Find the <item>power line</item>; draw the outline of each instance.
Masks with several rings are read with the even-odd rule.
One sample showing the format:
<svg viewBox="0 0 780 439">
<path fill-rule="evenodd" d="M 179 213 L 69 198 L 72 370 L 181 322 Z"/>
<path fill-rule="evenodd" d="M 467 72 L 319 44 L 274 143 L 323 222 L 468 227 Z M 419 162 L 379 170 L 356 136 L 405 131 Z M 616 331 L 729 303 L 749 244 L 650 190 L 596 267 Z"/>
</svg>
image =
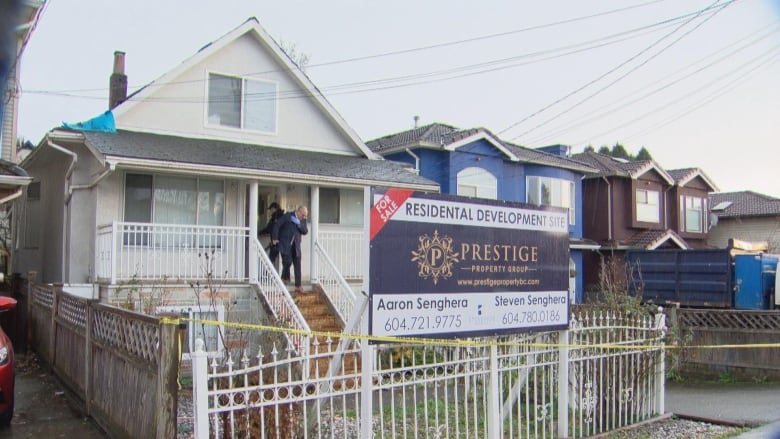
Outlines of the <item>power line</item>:
<svg viewBox="0 0 780 439">
<path fill-rule="evenodd" d="M 740 70 L 753 63 L 759 61 L 763 58 L 768 58 L 747 72 L 750 73 L 772 61 L 780 55 L 780 45 L 777 45 L 764 52 L 738 67 L 708 83 L 672 101 L 659 106 L 618 126 L 601 132 L 591 137 L 599 137 L 631 125 L 640 120 L 660 111 L 668 111 L 669 107 L 676 104 L 685 99 L 697 94 L 728 77 L 736 73 Z M 711 102 L 713 98 L 684 113 L 683 115 L 687 114 L 705 104 Z M 677 115 L 672 119 L 662 124 L 665 125 L 677 119 L 681 116 Z M 646 134 L 644 132 L 633 134 L 628 138 L 635 137 L 641 134 Z M 583 144 L 585 140 L 579 140 L 573 144 Z M 653 126 L 650 130 L 659 128 L 657 126 Z M 739 77 L 737 80 L 743 78 Z"/>
<path fill-rule="evenodd" d="M 761 68 L 778 61 L 780 58 L 780 51 L 779 51 L 761 63 L 730 82 L 721 87 L 708 97 L 698 103 L 679 113 L 666 119 L 662 122 L 628 136 L 627 139 L 629 139 L 643 135 L 676 121 L 706 105 L 731 91 L 743 82 L 743 80 L 755 73 Z M 778 46 L 774 48 L 777 50 Z"/>
<path fill-rule="evenodd" d="M 577 94 L 590 86 L 603 79 L 625 66 L 653 48 L 697 18 L 714 8 L 718 8 L 708 17 L 701 23 L 688 32 L 683 35 L 640 64 L 596 92 L 590 95 L 580 102 L 547 120 L 546 122 L 537 125 L 512 138 L 514 140 L 542 126 L 574 108 L 624 78 L 629 74 L 641 67 L 694 30 L 702 24 L 712 18 L 716 14 L 737 0 L 730 0 L 726 3 L 722 5 L 716 6 L 721 0 L 717 0 L 706 8 L 699 10 L 695 15 L 667 34 L 628 59 L 601 75 L 562 97 L 518 121 L 498 132 L 501 134 L 540 114 L 550 108 Z"/>
<path fill-rule="evenodd" d="M 540 144 L 545 139 L 559 137 L 564 133 L 605 117 L 660 92 L 713 66 L 727 59 L 741 51 L 775 34 L 780 30 L 780 26 L 774 25 L 774 29 L 745 43 L 744 41 L 773 25 L 769 25 L 757 31 L 688 65 L 664 78 L 657 80 L 630 94 L 629 96 L 639 93 L 649 86 L 662 82 L 671 77 L 696 65 L 729 48 L 733 48 L 731 51 L 685 75 L 656 88 L 618 106 L 613 106 L 626 100 L 626 96 L 600 108 L 609 110 L 581 119 L 575 123 L 569 122 L 554 128 L 532 139 L 526 140 L 527 144 Z M 597 109 L 593 112 L 601 110 Z"/>
<path fill-rule="evenodd" d="M 340 84 L 318 88 L 322 92 L 328 92 L 329 96 L 377 91 L 404 87 L 415 86 L 487 73 L 555 59 L 621 42 L 669 27 L 691 15 L 691 13 L 681 16 L 576 44 L 524 54 L 506 58 L 441 70 L 381 79 Z M 277 93 L 250 94 L 250 100 L 255 101 L 278 99 L 311 98 L 312 94 L 305 91 L 295 90 L 288 90 Z M 203 103 L 207 101 L 199 96 L 183 96 L 159 98 L 147 97 L 145 101 L 152 102 L 183 103 Z M 105 97 L 73 94 L 64 92 L 32 90 L 24 93 L 100 100 Z M 201 82 L 205 79 L 171 82 L 162 85 Z M 530 57 L 532 60 L 505 65 L 503 63 L 522 60 Z M 548 53 L 552 55 L 533 60 L 534 58 Z M 131 95 L 127 100 L 132 100 L 135 96 Z M 567 50 L 558 54 L 554 53 Z"/>
<path fill-rule="evenodd" d="M 419 52 L 497 38 L 537 30 L 544 29 L 619 13 L 661 2 L 666 0 L 652 0 L 641 3 L 607 11 L 553 22 L 544 24 L 531 26 L 508 31 L 490 34 L 446 42 L 410 48 L 336 60 L 307 65 L 306 68 L 314 68 L 368 60 Z M 53 93 L 102 92 L 109 90 L 105 87 L 99 88 L 50 90 Z M 243 76 L 250 76 L 284 72 L 290 72 L 287 68 L 247 73 Z M 167 83 L 169 84 L 199 82 L 205 81 L 200 79 Z M 33 90 L 36 94 L 40 94 L 41 90 Z M 146 85 L 136 86 L 132 88 L 140 88 Z"/>
</svg>

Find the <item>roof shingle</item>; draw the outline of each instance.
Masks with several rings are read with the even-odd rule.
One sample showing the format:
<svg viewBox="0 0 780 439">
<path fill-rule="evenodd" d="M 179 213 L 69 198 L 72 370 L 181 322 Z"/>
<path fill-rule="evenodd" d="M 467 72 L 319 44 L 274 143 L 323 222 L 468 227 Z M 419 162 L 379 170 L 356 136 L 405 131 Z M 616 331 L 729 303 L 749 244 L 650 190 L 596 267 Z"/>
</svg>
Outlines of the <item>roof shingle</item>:
<svg viewBox="0 0 780 439">
<path fill-rule="evenodd" d="M 437 183 L 417 175 L 398 163 L 386 160 L 374 160 L 359 156 L 347 156 L 316 152 L 294 150 L 251 144 L 246 144 L 210 139 L 199 139 L 157 134 L 118 130 L 116 134 L 93 132 L 83 132 L 87 143 L 106 156 L 224 167 L 257 171 L 264 171 L 336 178 L 344 180 L 382 182 L 390 185 L 394 184 L 419 185 L 437 187 Z"/>
<path fill-rule="evenodd" d="M 367 146 L 373 151 L 381 155 L 412 147 L 423 146 L 429 146 L 441 148 L 474 135 L 481 133 L 498 143 L 518 157 L 521 162 L 548 165 L 583 172 L 591 172 L 595 171 L 592 167 L 585 163 L 565 157 L 525 147 L 501 140 L 488 129 L 481 127 L 462 129 L 450 125 L 439 123 L 431 124 L 378 138 L 367 142 Z"/>
<path fill-rule="evenodd" d="M 720 218 L 729 218 L 759 216 L 780 216 L 780 199 L 750 191 L 739 191 L 741 192 L 719 193 L 714 193 L 709 195 L 710 205 L 710 209 Z M 716 210 L 715 209 L 720 203 L 731 203 L 729 204 L 724 204 L 725 208 Z"/>
</svg>

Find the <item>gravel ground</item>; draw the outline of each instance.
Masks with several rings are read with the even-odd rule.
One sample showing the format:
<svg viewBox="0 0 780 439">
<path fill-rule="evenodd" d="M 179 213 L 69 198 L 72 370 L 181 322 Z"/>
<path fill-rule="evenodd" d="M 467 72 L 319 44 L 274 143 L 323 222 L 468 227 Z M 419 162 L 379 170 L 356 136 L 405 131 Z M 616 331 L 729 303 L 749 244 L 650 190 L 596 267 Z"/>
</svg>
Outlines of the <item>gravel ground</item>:
<svg viewBox="0 0 780 439">
<path fill-rule="evenodd" d="M 721 425 L 672 417 L 669 417 L 665 419 L 640 425 L 623 431 L 608 433 L 599 437 L 607 439 L 669 439 L 673 438 L 682 439 L 713 439 L 728 438 L 748 430 L 747 428 Z"/>
<path fill-rule="evenodd" d="M 747 430 L 746 428 L 720 425 L 703 422 L 677 418 L 672 416 L 658 421 L 644 423 L 638 426 L 615 432 L 606 433 L 597 437 L 604 439 L 721 439 L 732 437 Z M 188 439 L 193 438 L 191 390 L 183 389 L 180 393 L 178 412 L 179 410 L 178 434 L 177 439 Z M 345 433 L 349 436 L 344 436 L 345 432 L 333 430 L 334 437 L 354 437 L 355 431 Z M 336 430 L 340 430 L 342 424 L 338 422 Z M 328 429 L 327 434 L 329 438 L 331 433 Z"/>
</svg>

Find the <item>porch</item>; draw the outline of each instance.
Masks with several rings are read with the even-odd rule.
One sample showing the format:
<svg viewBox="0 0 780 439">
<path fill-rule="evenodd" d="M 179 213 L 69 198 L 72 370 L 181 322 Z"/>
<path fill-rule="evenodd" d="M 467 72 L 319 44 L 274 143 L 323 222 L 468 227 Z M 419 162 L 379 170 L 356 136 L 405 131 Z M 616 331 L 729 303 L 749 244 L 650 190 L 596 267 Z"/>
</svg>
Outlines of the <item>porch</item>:
<svg viewBox="0 0 780 439">
<path fill-rule="evenodd" d="M 210 279 L 221 282 L 236 283 L 246 283 L 258 278 L 250 273 L 250 264 L 256 263 L 250 255 L 254 254 L 251 245 L 265 246 L 254 239 L 249 227 L 205 226 L 125 222 L 115 222 L 97 227 L 95 277 L 98 282 L 113 284 L 131 281 L 157 281 L 186 282 Z M 327 229 L 311 236 L 308 241 L 316 251 L 310 251 L 309 272 L 304 274 L 314 285 L 319 279 L 319 254 L 324 253 L 343 278 L 350 283 L 362 282 L 365 264 L 364 232 L 354 230 L 331 230 Z"/>
</svg>

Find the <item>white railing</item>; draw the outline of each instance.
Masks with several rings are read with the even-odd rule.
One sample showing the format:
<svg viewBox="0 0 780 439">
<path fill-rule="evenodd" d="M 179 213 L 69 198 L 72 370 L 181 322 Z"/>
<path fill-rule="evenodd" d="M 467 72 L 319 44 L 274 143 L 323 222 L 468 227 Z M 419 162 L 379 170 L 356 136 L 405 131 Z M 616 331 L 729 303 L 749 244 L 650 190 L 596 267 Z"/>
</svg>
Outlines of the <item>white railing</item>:
<svg viewBox="0 0 780 439">
<path fill-rule="evenodd" d="M 257 250 L 256 257 L 258 272 L 257 286 L 266 299 L 277 322 L 284 327 L 296 330 L 286 335 L 292 343 L 297 354 L 303 357 L 308 356 L 309 341 L 303 334 L 308 333 L 310 329 L 289 291 L 257 238 L 253 238 Z"/>
<path fill-rule="evenodd" d="M 572 317 L 570 330 L 467 340 L 451 340 L 442 345 L 397 343 L 389 345 L 369 345 L 343 335 L 338 349 L 332 341 L 314 346 L 307 360 L 269 345 L 250 358 L 246 352 L 240 358 L 209 366 L 205 352 L 192 353 L 195 437 L 336 438 L 373 437 L 389 438 L 446 437 L 488 438 L 582 438 L 624 427 L 663 414 L 663 340 L 665 329 L 663 316 L 638 318 L 613 314 L 590 314 Z M 332 358 L 342 358 L 338 368 L 333 368 Z M 332 375 L 319 369 L 330 363 Z"/>
<path fill-rule="evenodd" d="M 330 257 L 333 263 L 338 269 L 345 280 L 360 280 L 364 277 L 365 264 L 367 259 L 364 249 L 364 233 L 360 230 L 356 230 L 352 231 L 348 230 L 333 231 L 320 229 L 317 237 L 317 241 Z"/>
<path fill-rule="evenodd" d="M 249 229 L 244 227 L 206 226 L 116 222 L 110 225 L 100 226 L 97 231 L 96 250 L 96 275 L 98 279 L 107 280 L 114 283 L 132 279 L 142 280 L 149 279 L 172 279 L 203 280 L 209 277 L 225 281 L 246 281 L 245 263 L 247 240 Z"/>
<path fill-rule="evenodd" d="M 317 256 L 318 266 L 318 281 L 320 286 L 334 307 L 344 325 L 350 318 L 356 302 L 356 295 L 350 286 L 341 274 L 331 258 L 319 242 L 315 242 L 314 247 Z"/>
</svg>

